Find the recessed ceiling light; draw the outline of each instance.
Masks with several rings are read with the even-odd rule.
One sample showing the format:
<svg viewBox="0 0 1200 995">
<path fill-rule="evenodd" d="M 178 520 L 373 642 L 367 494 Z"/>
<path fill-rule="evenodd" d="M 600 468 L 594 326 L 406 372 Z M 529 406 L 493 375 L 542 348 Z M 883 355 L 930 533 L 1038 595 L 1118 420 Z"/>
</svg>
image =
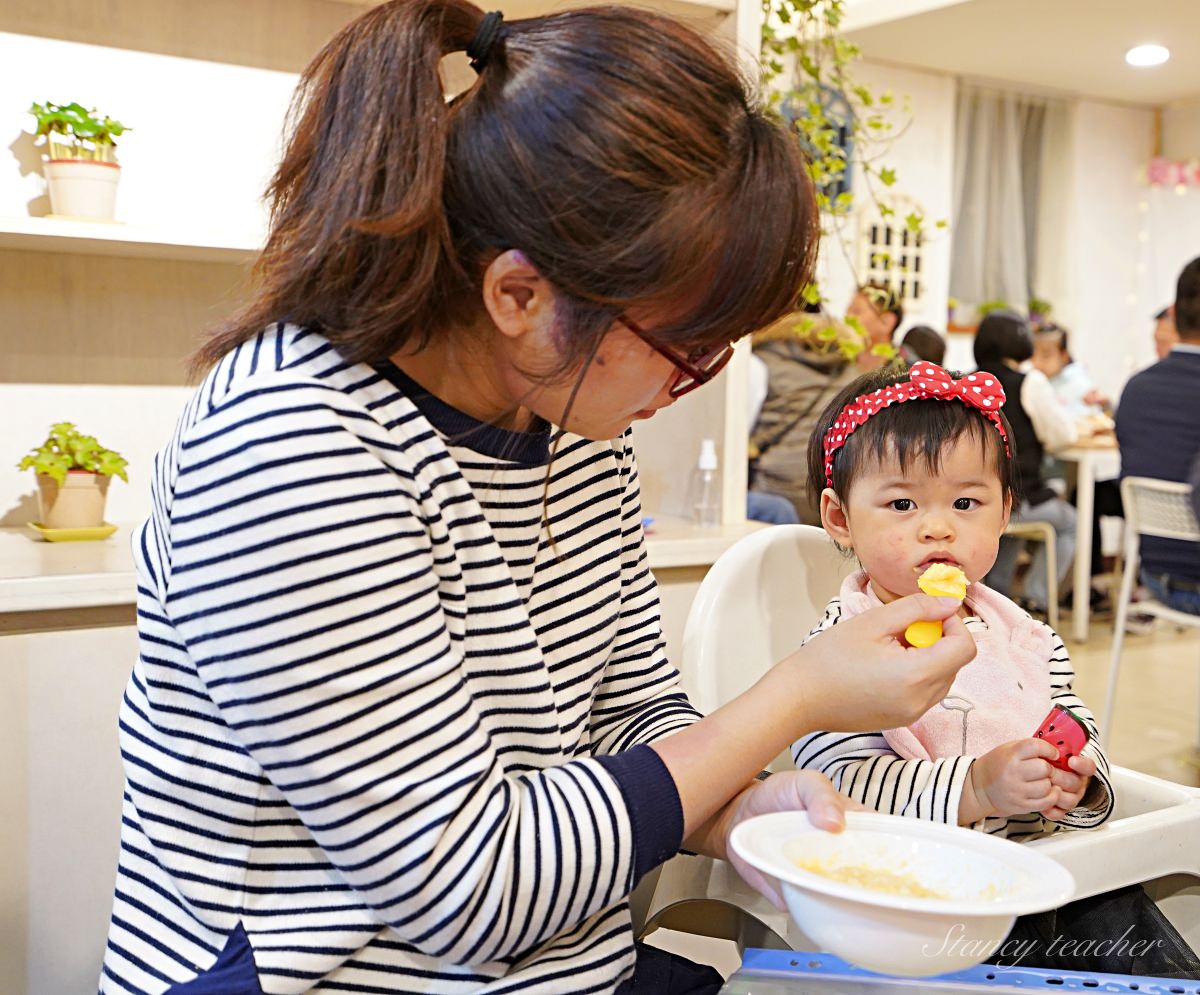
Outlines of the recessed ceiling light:
<svg viewBox="0 0 1200 995">
<path fill-rule="evenodd" d="M 1164 63 L 1170 58 L 1170 52 L 1166 47 L 1156 44 L 1147 44 L 1134 47 L 1127 51 L 1125 59 L 1129 65 L 1137 67 L 1146 67 L 1159 65 Z"/>
</svg>

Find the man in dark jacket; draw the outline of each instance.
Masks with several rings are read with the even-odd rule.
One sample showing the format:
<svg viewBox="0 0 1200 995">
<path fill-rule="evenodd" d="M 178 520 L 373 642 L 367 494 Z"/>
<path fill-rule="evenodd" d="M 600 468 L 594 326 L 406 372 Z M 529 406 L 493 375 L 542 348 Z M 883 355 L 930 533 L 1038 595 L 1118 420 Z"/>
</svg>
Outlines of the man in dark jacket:
<svg viewBox="0 0 1200 995">
<path fill-rule="evenodd" d="M 1139 476 L 1174 481 L 1188 481 L 1194 464 L 1200 456 L 1200 256 L 1186 266 L 1178 279 L 1174 314 L 1179 340 L 1162 360 L 1131 378 L 1123 391 L 1116 417 L 1116 434 L 1120 446 L 1123 476 Z M 1200 615 L 1200 543 L 1153 537 L 1141 538 L 1141 580 L 1154 597 L 1179 610 Z"/>
</svg>

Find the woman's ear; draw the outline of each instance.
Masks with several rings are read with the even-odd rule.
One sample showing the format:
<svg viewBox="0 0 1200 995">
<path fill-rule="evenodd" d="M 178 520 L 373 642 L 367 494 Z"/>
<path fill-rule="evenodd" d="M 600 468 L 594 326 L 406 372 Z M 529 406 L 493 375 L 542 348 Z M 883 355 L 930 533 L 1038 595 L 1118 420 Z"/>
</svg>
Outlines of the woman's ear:
<svg viewBox="0 0 1200 995">
<path fill-rule="evenodd" d="M 517 339 L 531 332 L 541 332 L 551 325 L 554 314 L 554 296 L 551 286 L 521 252 L 513 249 L 501 253 L 489 264 L 484 273 L 482 293 L 484 304 L 492 321 L 500 332 L 507 337 Z"/>
<path fill-rule="evenodd" d="M 842 500 L 832 488 L 826 487 L 822 492 L 820 498 L 820 511 L 822 524 L 825 530 L 837 544 L 844 549 L 854 549 L 850 526 Z"/>
</svg>

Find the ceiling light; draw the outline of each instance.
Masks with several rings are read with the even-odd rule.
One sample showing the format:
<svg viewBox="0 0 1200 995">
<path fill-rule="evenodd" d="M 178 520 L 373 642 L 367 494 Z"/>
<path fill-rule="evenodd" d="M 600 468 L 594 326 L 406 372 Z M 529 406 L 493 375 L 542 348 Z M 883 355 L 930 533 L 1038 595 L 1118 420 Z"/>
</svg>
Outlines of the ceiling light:
<svg viewBox="0 0 1200 995">
<path fill-rule="evenodd" d="M 1129 65 L 1137 67 L 1146 67 L 1159 65 L 1164 63 L 1170 58 L 1170 52 L 1166 47 L 1156 44 L 1146 44 L 1137 46 L 1128 50 L 1125 56 L 1125 60 Z"/>
</svg>

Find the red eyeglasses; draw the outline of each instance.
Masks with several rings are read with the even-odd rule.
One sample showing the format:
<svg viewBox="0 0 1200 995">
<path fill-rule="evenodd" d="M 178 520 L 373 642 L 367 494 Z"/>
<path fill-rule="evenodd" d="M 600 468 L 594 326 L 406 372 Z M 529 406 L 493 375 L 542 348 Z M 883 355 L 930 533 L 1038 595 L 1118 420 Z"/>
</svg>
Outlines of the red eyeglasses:
<svg viewBox="0 0 1200 995">
<path fill-rule="evenodd" d="M 669 390 L 670 397 L 680 397 L 714 379 L 730 360 L 734 351 L 734 343 L 728 343 L 709 350 L 694 350 L 684 358 L 657 342 L 637 324 L 624 315 L 619 315 L 618 320 L 650 347 L 670 361 L 679 371 Z"/>
</svg>

